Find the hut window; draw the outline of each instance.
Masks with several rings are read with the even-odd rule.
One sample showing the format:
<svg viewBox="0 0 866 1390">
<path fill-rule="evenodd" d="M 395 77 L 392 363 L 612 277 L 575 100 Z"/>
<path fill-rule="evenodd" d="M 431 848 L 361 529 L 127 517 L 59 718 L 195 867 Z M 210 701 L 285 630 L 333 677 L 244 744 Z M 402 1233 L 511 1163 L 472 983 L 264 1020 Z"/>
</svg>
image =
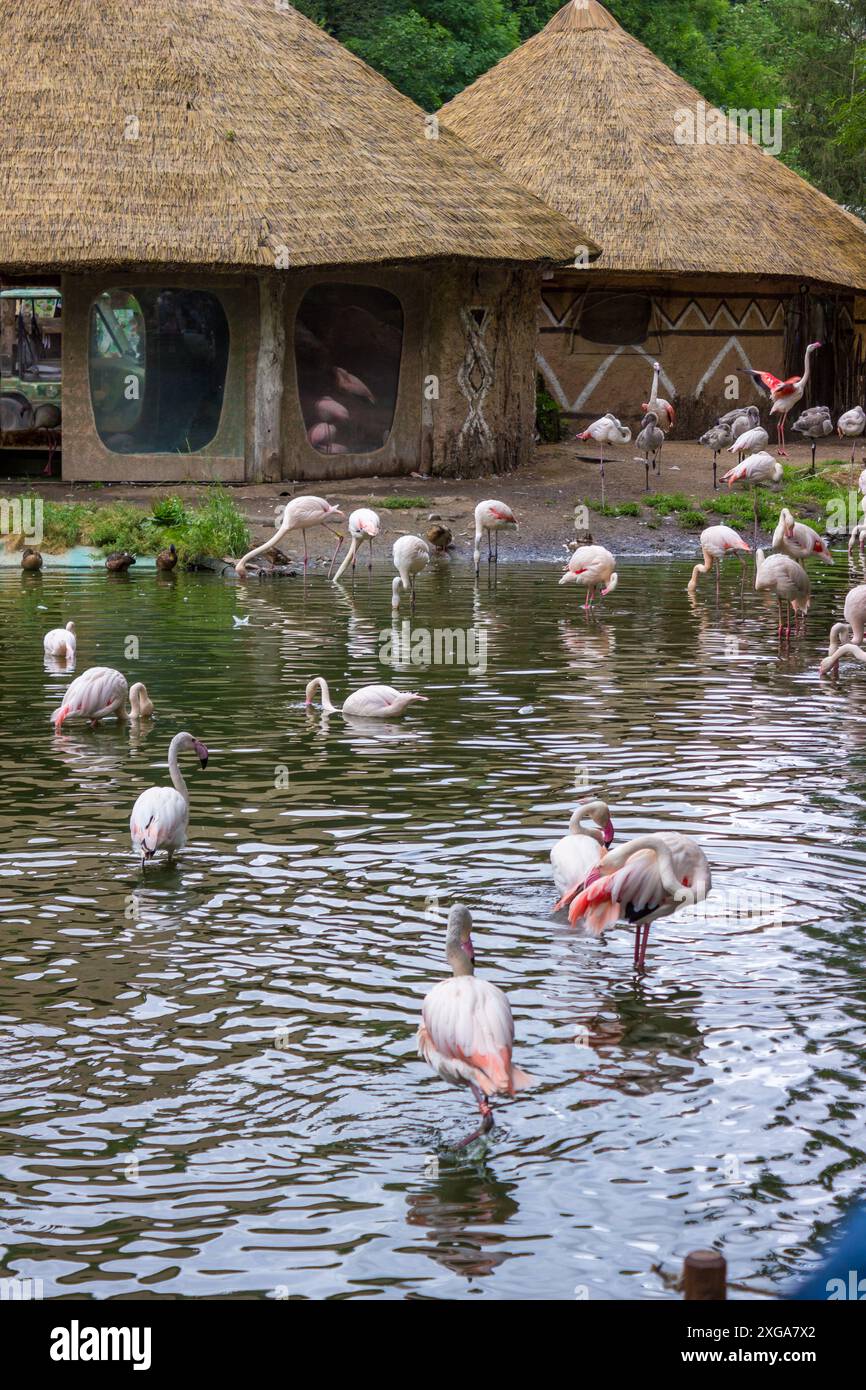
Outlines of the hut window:
<svg viewBox="0 0 866 1390">
<path fill-rule="evenodd" d="M 579 324 L 579 335 L 587 341 L 611 345 L 635 345 L 643 343 L 647 339 L 653 300 L 649 296 L 635 293 L 617 293 L 598 291 L 587 294 L 582 305 Z"/>
<path fill-rule="evenodd" d="M 375 287 L 335 283 L 315 286 L 307 292 L 299 308 L 295 328 L 295 350 L 301 411 L 308 442 L 322 454 L 370 454 L 382 448 L 390 437 L 397 400 L 403 339 L 403 312 L 400 302 L 391 292 Z"/>
<path fill-rule="evenodd" d="M 216 296 L 200 290 L 137 288 L 106 290 L 91 307 L 89 366 L 91 399 L 97 432 L 105 446 L 116 453 L 195 453 L 215 438 L 221 418 L 228 359 L 229 331 L 225 312 Z"/>
</svg>

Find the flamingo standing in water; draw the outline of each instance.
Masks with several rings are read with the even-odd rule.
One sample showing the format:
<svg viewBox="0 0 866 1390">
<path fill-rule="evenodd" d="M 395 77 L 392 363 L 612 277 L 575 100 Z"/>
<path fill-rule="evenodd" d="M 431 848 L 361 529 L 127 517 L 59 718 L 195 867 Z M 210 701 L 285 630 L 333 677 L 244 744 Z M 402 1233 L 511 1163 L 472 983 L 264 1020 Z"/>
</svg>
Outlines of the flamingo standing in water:
<svg viewBox="0 0 866 1390">
<path fill-rule="evenodd" d="M 628 444 L 632 437 L 631 430 L 625 426 L 612 414 L 608 413 L 594 422 L 584 431 L 576 436 L 580 440 L 592 439 L 600 445 L 601 504 L 605 505 L 604 445 Z"/>
<path fill-rule="evenodd" d="M 269 540 L 249 552 L 236 563 L 235 570 L 239 578 L 246 578 L 247 573 L 246 566 L 251 559 L 274 548 L 284 536 L 294 530 L 301 529 L 304 543 L 304 565 L 305 571 L 308 563 L 307 541 L 307 530 L 323 525 L 337 536 L 337 544 L 331 562 L 331 569 L 344 538 L 327 524 L 336 519 L 342 519 L 343 514 L 340 509 L 319 497 L 304 495 L 293 499 L 286 505 L 279 528 Z"/>
<path fill-rule="evenodd" d="M 583 886 L 590 872 L 597 866 L 614 838 L 614 829 L 607 804 L 603 800 L 597 799 L 582 804 L 575 809 L 569 821 L 568 833 L 555 843 L 550 852 L 554 881 L 560 897 L 554 907 L 554 912 L 566 907 Z M 588 818 L 595 822 L 593 826 L 583 825 Z"/>
<path fill-rule="evenodd" d="M 578 547 L 572 552 L 563 576 L 559 581 L 560 587 L 574 582 L 588 589 L 584 609 L 588 610 L 595 601 L 597 591 L 603 584 L 602 597 L 606 596 L 617 587 L 618 581 L 615 557 L 605 547 L 595 544 Z"/>
<path fill-rule="evenodd" d="M 130 831 L 133 848 L 140 856 L 142 870 L 161 848 L 167 852 L 168 863 L 172 862 L 175 853 L 185 845 L 188 826 L 190 798 L 186 783 L 180 771 L 178 759 L 181 752 L 192 750 L 198 756 L 202 770 L 207 766 L 209 754 L 206 746 L 187 732 L 179 732 L 171 741 L 168 753 L 168 764 L 173 787 L 152 787 L 141 793 L 135 803 L 130 819 Z"/>
<path fill-rule="evenodd" d="M 514 1022 L 506 995 L 491 982 L 474 977 L 474 952 L 471 940 L 472 919 L 466 906 L 454 905 L 449 914 L 446 941 L 446 958 L 453 976 L 439 983 L 425 996 L 417 1039 L 418 1053 L 445 1081 L 454 1086 L 469 1085 L 482 1117 L 481 1127 L 454 1147 L 464 1148 L 492 1128 L 494 1123 L 489 1098 L 495 1095 L 513 1096 L 516 1091 L 536 1084 L 534 1078 L 513 1064 Z"/>
<path fill-rule="evenodd" d="M 53 629 L 46 633 L 43 640 L 44 651 L 46 655 L 59 658 L 75 659 L 77 642 L 75 624 L 71 620 L 64 628 Z"/>
<path fill-rule="evenodd" d="M 761 452 L 744 459 L 723 475 L 722 481 L 727 482 L 729 489 L 736 484 L 749 487 L 752 491 L 754 520 L 753 544 L 757 544 L 758 518 L 758 486 L 768 483 L 777 483 L 783 479 L 783 468 L 769 453 Z"/>
<path fill-rule="evenodd" d="M 120 672 L 112 668 L 93 667 L 86 670 L 71 683 L 66 691 L 62 705 L 51 715 L 56 731 L 60 731 L 67 719 L 78 717 L 88 720 L 93 728 L 102 720 L 114 716 L 121 720 L 126 718 L 127 679 Z"/>
<path fill-rule="evenodd" d="M 819 669 L 822 675 L 835 667 L 842 658 L 854 654 L 850 649 L 855 647 L 861 650 L 866 630 L 866 583 L 856 586 L 847 593 L 844 606 L 844 621 L 833 624 L 830 633 L 828 656 L 821 663 Z M 855 656 L 856 661 L 866 659 L 865 657 Z"/>
<path fill-rule="evenodd" d="M 414 535 L 405 535 L 398 538 L 393 547 L 393 563 L 398 572 L 392 583 L 392 609 L 398 608 L 400 603 L 400 590 L 411 593 L 411 603 L 414 608 L 415 600 L 415 577 L 428 565 L 430 558 L 430 549 L 426 541 Z"/>
<path fill-rule="evenodd" d="M 802 565 L 787 555 L 780 553 L 772 553 L 766 558 L 762 549 L 756 551 L 756 572 L 755 589 L 759 592 L 770 592 L 776 594 L 779 616 L 778 633 L 791 637 L 791 608 L 795 616 L 794 627 L 795 634 L 802 616 L 803 621 L 811 603 L 811 587 L 808 575 Z M 787 627 L 783 623 L 782 605 L 784 601 L 787 609 Z"/>
<path fill-rule="evenodd" d="M 341 710 L 331 702 L 328 684 L 324 677 L 318 676 L 311 679 L 306 688 L 305 697 L 305 706 L 310 707 L 317 687 L 321 689 L 323 711 L 328 714 L 342 713 L 344 717 L 375 718 L 395 718 L 403 715 L 411 703 L 428 699 L 422 695 L 414 692 L 399 692 L 390 686 L 377 684 L 365 686 L 351 693 L 344 702 Z"/>
<path fill-rule="evenodd" d="M 698 575 L 711 573 L 715 568 L 716 584 L 716 597 L 718 601 L 719 595 L 721 562 L 730 554 L 740 555 L 741 579 L 744 585 L 745 568 L 744 551 L 747 555 L 752 552 L 747 542 L 732 528 L 725 525 L 714 525 L 704 530 L 700 537 L 703 561 L 694 566 L 687 588 L 689 592 L 694 593 L 697 587 Z"/>
<path fill-rule="evenodd" d="M 825 563 L 834 564 L 833 558 L 828 545 L 813 528 L 802 522 L 797 522 L 788 508 L 782 507 L 773 537 L 772 544 L 773 550 L 800 562 L 812 556 L 817 556 Z"/>
<path fill-rule="evenodd" d="M 777 379 L 772 373 L 757 371 L 751 368 L 739 369 L 740 374 L 749 375 L 758 387 L 764 390 L 772 401 L 770 414 L 778 416 L 778 456 L 786 456 L 784 432 L 788 414 L 803 397 L 809 382 L 811 370 L 811 358 L 814 352 L 822 346 L 821 342 L 814 342 L 807 345 L 803 373 L 784 380 Z"/>
<path fill-rule="evenodd" d="M 711 872 L 706 856 L 694 840 L 677 832 L 659 832 L 641 836 L 606 854 L 589 876 L 586 886 L 570 905 L 569 918 L 572 925 L 582 924 L 597 936 L 614 923 L 623 921 L 635 927 L 634 963 L 636 968 L 643 969 L 651 922 L 676 912 L 679 907 L 704 900 L 711 889 Z"/>
<path fill-rule="evenodd" d="M 713 482 L 714 491 L 718 487 L 717 476 L 717 458 L 719 453 L 730 446 L 733 441 L 733 435 L 729 424 L 721 421 L 704 433 L 700 438 L 699 443 L 712 450 Z"/>
<path fill-rule="evenodd" d="M 376 512 L 367 508 L 360 508 L 351 513 L 348 520 L 348 527 L 352 540 L 348 551 L 334 577 L 334 583 L 338 582 L 350 562 L 354 579 L 357 553 L 360 547 L 365 541 L 369 542 L 369 551 L 368 570 L 372 571 L 373 541 L 380 531 L 380 518 Z"/>
<path fill-rule="evenodd" d="M 480 562 L 480 547 L 483 535 L 486 530 L 488 542 L 488 563 L 498 563 L 498 532 L 508 526 L 517 529 L 518 523 L 511 508 L 501 501 L 490 499 L 481 502 L 475 507 L 475 522 L 474 559 L 476 578 L 479 574 Z M 495 537 L 495 550 L 492 548 Z"/>
</svg>

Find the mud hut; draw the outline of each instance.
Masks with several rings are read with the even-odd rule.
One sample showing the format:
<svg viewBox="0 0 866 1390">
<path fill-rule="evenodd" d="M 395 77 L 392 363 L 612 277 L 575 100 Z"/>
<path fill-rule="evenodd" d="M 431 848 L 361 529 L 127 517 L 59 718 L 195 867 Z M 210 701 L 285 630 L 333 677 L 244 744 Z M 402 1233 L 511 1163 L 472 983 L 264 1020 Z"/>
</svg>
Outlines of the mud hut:
<svg viewBox="0 0 866 1390">
<path fill-rule="evenodd" d="M 266 481 L 412 472 L 465 473 L 507 469 L 523 461 L 531 447 L 535 393 L 533 346 L 541 269 L 570 258 L 585 234 L 479 157 L 284 0 L 75 0 L 33 0 L 5 15 L 0 74 L 0 289 L 50 287 L 55 303 L 50 340 L 38 297 L 34 318 L 20 314 L 4 342 L 0 373 L 20 397 L 3 419 L 26 416 L 33 385 L 62 389 L 63 476 L 69 479 Z"/>
<path fill-rule="evenodd" d="M 441 109 L 440 122 L 554 208 L 585 228 L 604 248 L 599 259 L 544 278 L 540 308 L 538 363 L 550 391 L 566 415 L 581 421 L 609 410 L 632 420 L 650 390 L 653 361 L 661 364 L 660 396 L 678 401 L 680 432 L 692 432 L 730 406 L 736 390 L 749 403 L 758 395 L 735 371 L 748 363 L 783 376 L 802 369 L 804 346 L 817 337 L 828 345 L 815 359 L 813 400 L 845 408 L 863 396 L 861 331 L 866 327 L 866 301 L 856 294 L 866 288 L 866 227 L 773 157 L 785 135 L 782 112 L 718 112 L 619 25 L 598 0 L 571 0 L 544 29 Z"/>
</svg>

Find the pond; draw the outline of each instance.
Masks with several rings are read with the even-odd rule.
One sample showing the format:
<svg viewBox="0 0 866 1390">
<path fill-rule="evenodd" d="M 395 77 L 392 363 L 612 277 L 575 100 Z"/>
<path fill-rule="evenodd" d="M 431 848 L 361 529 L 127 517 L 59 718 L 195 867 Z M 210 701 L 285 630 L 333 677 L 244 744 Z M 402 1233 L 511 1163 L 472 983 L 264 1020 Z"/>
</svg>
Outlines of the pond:
<svg viewBox="0 0 866 1390">
<path fill-rule="evenodd" d="M 322 576 L 236 586 L 209 575 L 0 574 L 0 744 L 5 797 L 0 865 L 1 1273 L 43 1280 L 44 1297 L 665 1298 L 687 1250 L 718 1245 L 744 1298 L 784 1287 L 813 1260 L 816 1238 L 864 1188 L 866 957 L 864 953 L 866 682 L 857 667 L 820 681 L 816 667 L 848 581 L 844 556 L 817 573 L 805 637 L 779 650 L 775 607 L 726 574 L 718 610 L 711 579 L 692 602 L 685 591 L 691 561 L 623 561 L 618 589 L 588 618 L 552 565 L 502 564 L 496 583 L 455 564 L 420 577 L 410 645 L 391 642 L 390 568 L 378 553 L 373 575 L 336 588 Z M 645 974 L 635 975 L 629 930 L 589 940 L 550 915 L 555 896 L 547 854 L 578 800 L 594 792 L 609 800 L 618 840 L 671 827 L 699 838 L 713 869 L 711 900 L 652 926 Z M 450 1147 L 478 1123 L 470 1093 L 446 1087 L 416 1055 L 414 1038 L 423 994 L 444 975 L 444 916 L 456 900 L 475 913 L 476 971 L 507 991 L 517 1023 L 516 1061 L 540 1079 L 537 1088 L 498 1106 L 490 1138 L 459 1153 Z M 148 684 L 157 717 L 144 725 L 50 726 L 70 675 L 44 667 L 41 634 L 73 617 L 78 625 L 77 670 L 109 664 Z M 186 766 L 192 803 L 189 843 L 174 867 L 139 866 L 128 841 L 129 810 L 143 787 L 167 781 L 166 744 L 182 728 L 210 746 L 209 767 Z M 323 673 L 337 705 L 359 684 L 383 680 L 427 694 L 398 725 L 361 725 L 303 709 L 304 684 Z M 424 633 L 474 633 L 463 664 L 424 665 Z"/>
</svg>

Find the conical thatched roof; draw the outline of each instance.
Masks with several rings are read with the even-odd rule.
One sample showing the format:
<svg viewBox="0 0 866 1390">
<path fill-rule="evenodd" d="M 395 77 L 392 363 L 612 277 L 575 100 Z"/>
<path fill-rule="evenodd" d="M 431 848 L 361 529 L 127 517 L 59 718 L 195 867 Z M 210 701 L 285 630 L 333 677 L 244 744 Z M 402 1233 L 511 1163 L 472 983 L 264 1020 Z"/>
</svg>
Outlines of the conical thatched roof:
<svg viewBox="0 0 866 1390">
<path fill-rule="evenodd" d="M 0 56 L 0 268 L 163 263 L 227 267 L 272 266 L 302 267 L 449 257 L 528 261 L 573 257 L 576 229 L 447 133 L 430 140 L 422 111 L 312 22 L 272 0 L 29 0 L 4 7 Z"/>
<path fill-rule="evenodd" d="M 442 108 L 439 119 L 468 143 L 549 204 L 585 228 L 604 248 L 594 269 L 793 277 L 847 286 L 866 287 L 866 227 L 758 146 L 746 143 L 676 143 L 676 111 L 696 111 L 703 98 L 625 31 L 596 0 L 571 0 L 543 30 Z M 707 120 L 715 109 L 704 104 Z"/>
</svg>

